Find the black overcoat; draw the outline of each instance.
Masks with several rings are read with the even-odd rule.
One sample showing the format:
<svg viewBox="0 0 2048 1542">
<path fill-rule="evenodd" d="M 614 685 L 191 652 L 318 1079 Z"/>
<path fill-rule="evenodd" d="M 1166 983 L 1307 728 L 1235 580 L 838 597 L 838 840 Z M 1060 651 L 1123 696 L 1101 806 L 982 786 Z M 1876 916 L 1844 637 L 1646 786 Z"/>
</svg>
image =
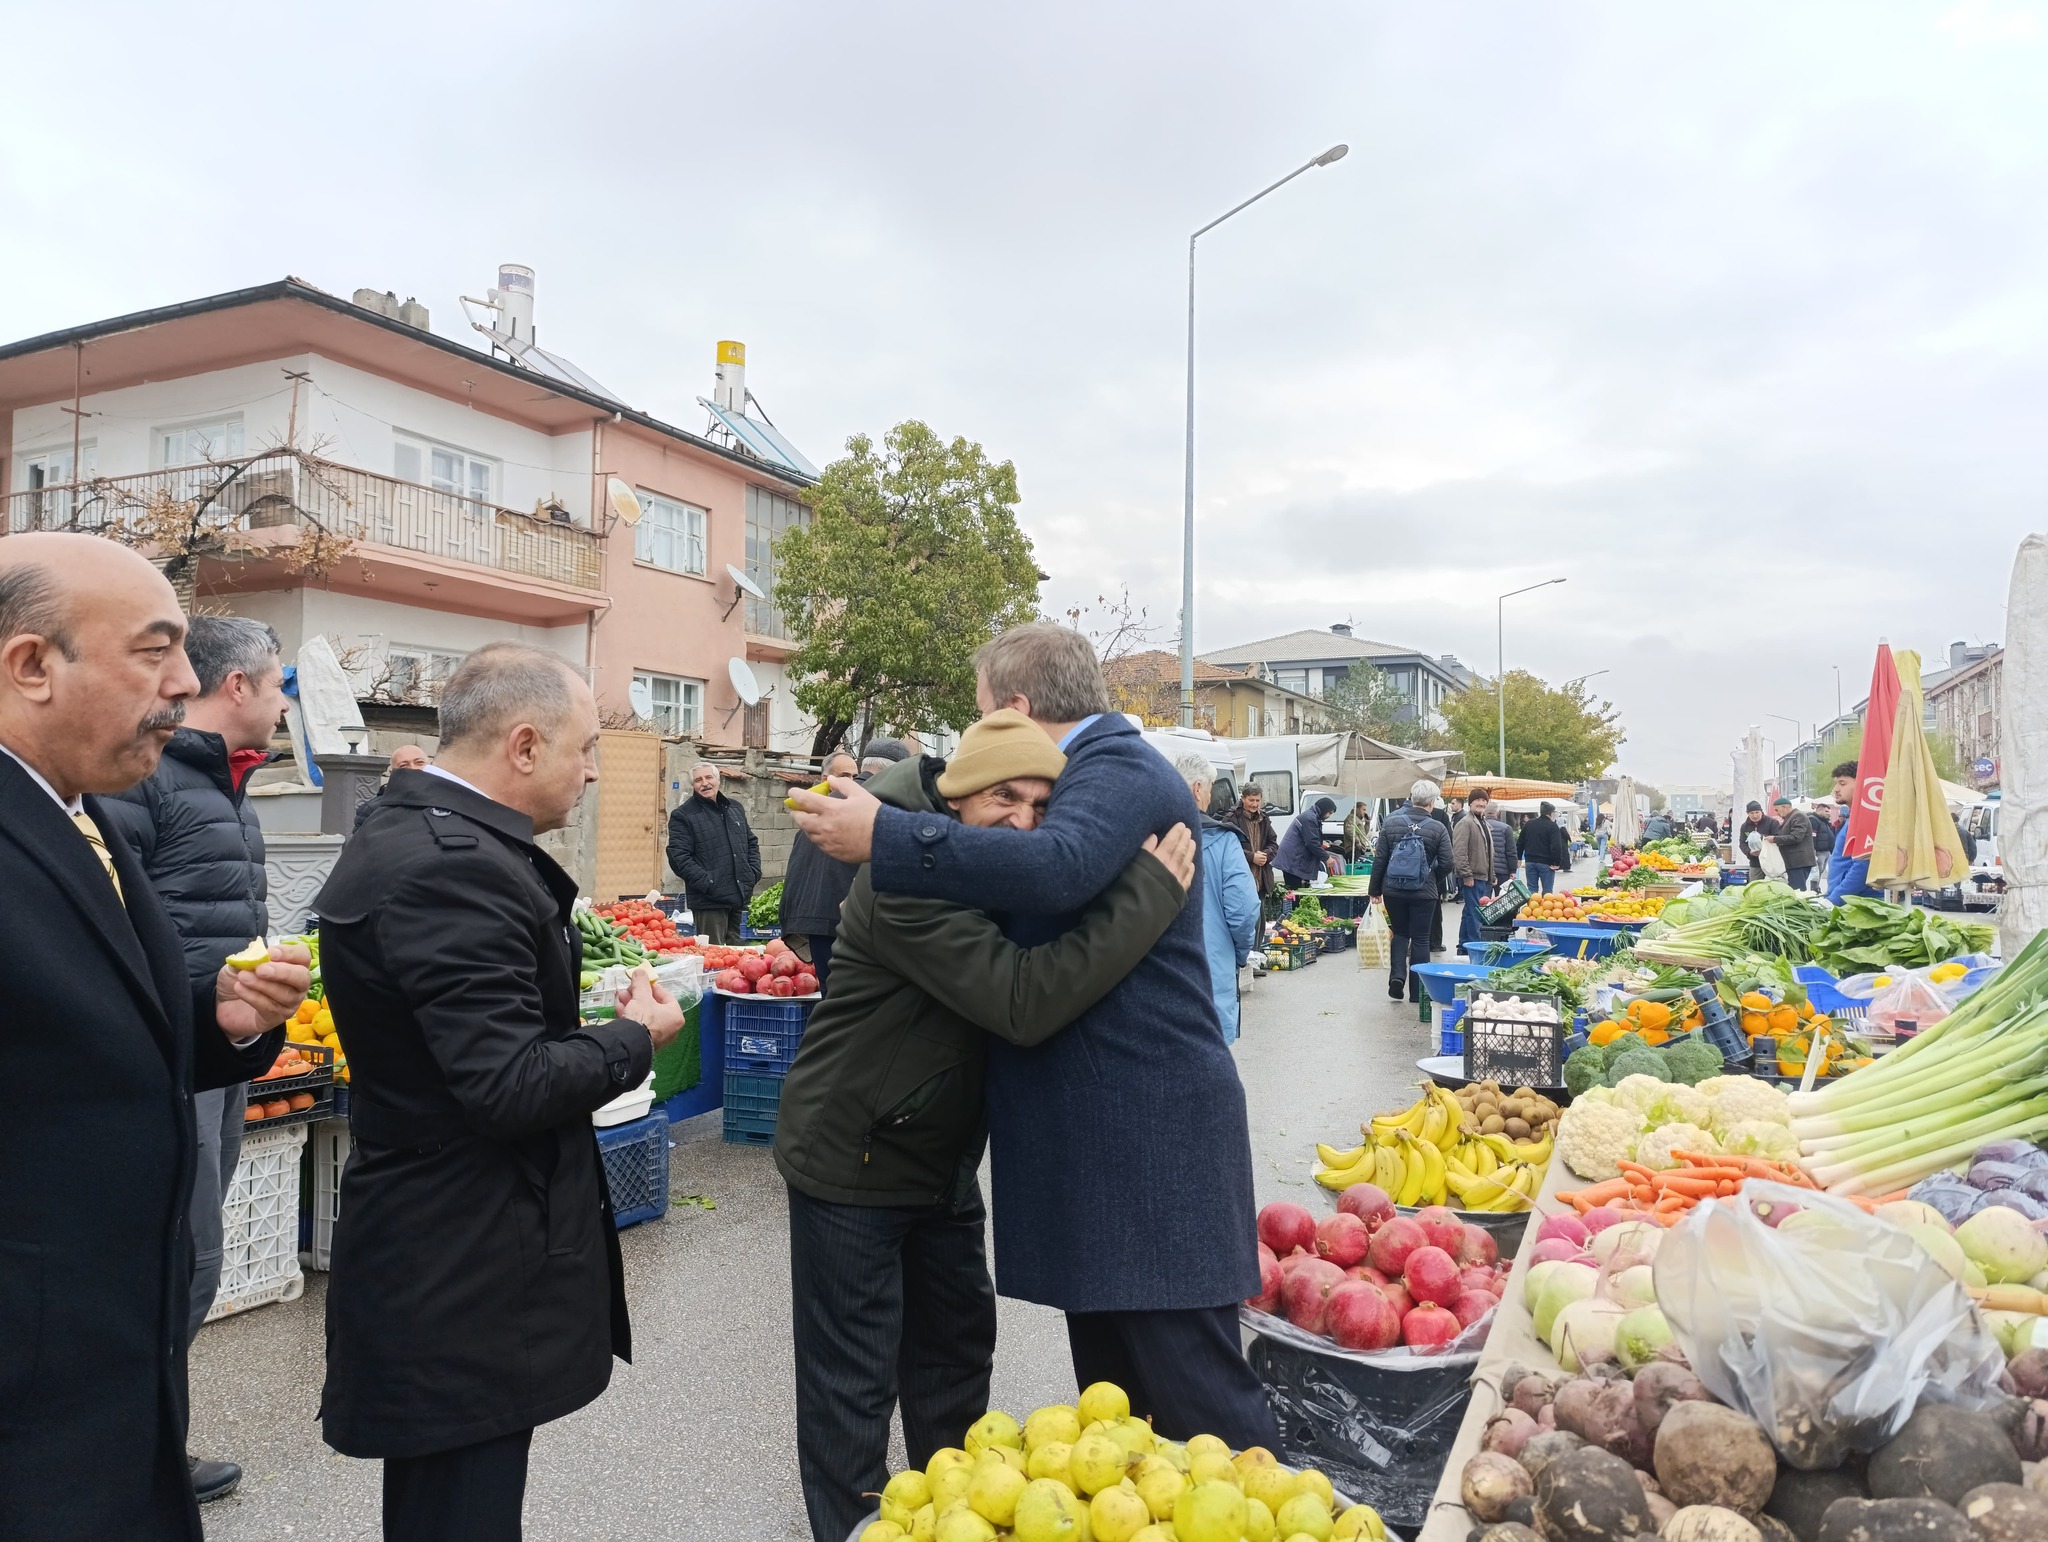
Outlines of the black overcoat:
<svg viewBox="0 0 2048 1542">
<path fill-rule="evenodd" d="M 191 1092 L 245 1081 L 267 1069 L 283 1040 L 278 1029 L 238 1053 L 215 1027 L 212 982 L 191 983 L 177 933 L 125 840 L 108 840 L 127 905 L 66 813 L 10 756 L 0 755 L 0 1537 L 142 1541 L 202 1537 L 183 1451 L 188 1412 L 185 1355 L 192 1259 L 186 1219 L 196 1147 Z M 114 829 L 107 805 L 89 796 L 83 803 L 104 833 Z"/>
<path fill-rule="evenodd" d="M 327 1304 L 327 1374 L 321 1415 L 327 1444 L 352 1457 L 408 1457 L 455 1449 L 560 1417 L 592 1401 L 607 1387 L 613 1356 L 631 1358 L 622 1265 L 590 1112 L 646 1078 L 652 1054 L 647 1029 L 631 1019 L 578 1023 L 580 946 L 570 915 L 576 886 L 534 842 L 530 819 L 442 776 L 404 769 L 393 774 L 376 814 L 348 842 L 317 902 L 324 987 L 351 1064 L 353 1150 L 343 1174 Z"/>
</svg>

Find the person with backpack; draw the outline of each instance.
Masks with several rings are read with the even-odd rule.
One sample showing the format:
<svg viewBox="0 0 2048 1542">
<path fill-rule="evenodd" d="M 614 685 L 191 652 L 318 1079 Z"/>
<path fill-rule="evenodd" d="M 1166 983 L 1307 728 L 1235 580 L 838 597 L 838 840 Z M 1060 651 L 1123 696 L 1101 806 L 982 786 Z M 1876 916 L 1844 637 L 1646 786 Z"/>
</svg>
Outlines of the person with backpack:
<svg viewBox="0 0 2048 1542">
<path fill-rule="evenodd" d="M 1375 846 L 1369 896 L 1383 905 L 1392 939 L 1388 973 L 1389 1000 L 1419 1000 L 1423 986 L 1410 967 L 1429 961 L 1432 923 L 1438 916 L 1442 886 L 1453 871 L 1452 838 L 1431 814 L 1440 792 L 1436 783 L 1424 778 L 1413 783 L 1407 804 L 1386 815 Z"/>
</svg>

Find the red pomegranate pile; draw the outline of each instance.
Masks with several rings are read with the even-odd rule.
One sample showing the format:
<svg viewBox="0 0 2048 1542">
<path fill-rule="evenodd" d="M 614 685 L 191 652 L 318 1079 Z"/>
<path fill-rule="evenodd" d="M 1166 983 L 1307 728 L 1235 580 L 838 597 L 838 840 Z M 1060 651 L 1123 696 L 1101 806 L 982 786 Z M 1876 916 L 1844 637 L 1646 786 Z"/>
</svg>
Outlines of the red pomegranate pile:
<svg viewBox="0 0 2048 1542">
<path fill-rule="evenodd" d="M 713 978 L 713 987 L 726 993 L 788 998 L 812 996 L 818 993 L 817 977 L 810 967 L 778 938 L 769 941 L 761 952 L 742 953 L 731 966 L 720 970 Z"/>
</svg>

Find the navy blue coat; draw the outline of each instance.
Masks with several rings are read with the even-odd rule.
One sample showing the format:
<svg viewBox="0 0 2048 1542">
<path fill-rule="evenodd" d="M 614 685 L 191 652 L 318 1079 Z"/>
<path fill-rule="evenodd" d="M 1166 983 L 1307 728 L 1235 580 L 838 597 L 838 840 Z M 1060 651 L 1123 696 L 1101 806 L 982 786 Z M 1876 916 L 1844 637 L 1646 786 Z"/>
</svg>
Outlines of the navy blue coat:
<svg viewBox="0 0 2048 1542">
<path fill-rule="evenodd" d="M 1144 960 L 1102 1000 L 1042 1047 L 1024 1049 L 991 1039 L 987 1082 L 997 1276 L 1003 1294 L 1073 1312 L 1214 1307 L 1248 1299 L 1260 1288 L 1245 1096 L 1210 997 L 1199 871 L 1185 907 Z M 871 875 L 876 890 L 934 898 L 1005 914 L 1007 936 L 1027 947 L 1069 931 L 1083 908 L 1121 873 L 1147 837 L 1181 823 L 1196 831 L 1199 819 L 1185 782 L 1121 715 L 1104 715 L 1074 736 L 1041 829 L 972 828 L 933 815 L 883 807 L 876 820 Z"/>
</svg>

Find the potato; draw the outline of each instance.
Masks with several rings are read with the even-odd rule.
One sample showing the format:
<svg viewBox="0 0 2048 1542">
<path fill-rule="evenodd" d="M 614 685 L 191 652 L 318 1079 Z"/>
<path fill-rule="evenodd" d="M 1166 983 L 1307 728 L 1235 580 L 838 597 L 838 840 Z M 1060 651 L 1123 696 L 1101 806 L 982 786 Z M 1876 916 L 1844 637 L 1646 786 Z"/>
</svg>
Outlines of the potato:
<svg viewBox="0 0 2048 1542">
<path fill-rule="evenodd" d="M 1842 1498 L 1868 1499 L 1869 1494 L 1860 1476 L 1846 1470 L 1808 1471 L 1787 1467 L 1780 1471 L 1763 1513 L 1781 1522 L 1798 1542 L 1818 1542 L 1823 1518 L 1830 1505 Z"/>
<path fill-rule="evenodd" d="M 1868 1488 L 1874 1499 L 1933 1497 L 1953 1506 L 1967 1492 L 1985 1484 L 2019 1485 L 2023 1475 L 2018 1453 L 1995 1419 L 1950 1405 L 1928 1403 L 1918 1407 L 1895 1437 L 1874 1453 L 1868 1465 Z"/>
<path fill-rule="evenodd" d="M 1514 1459 L 1498 1452 L 1484 1451 L 1468 1459 L 1461 1474 L 1460 1495 L 1467 1510 L 1480 1521 L 1489 1522 L 1504 1519 L 1507 1507 L 1514 1499 L 1534 1493 L 1533 1479 Z"/>
<path fill-rule="evenodd" d="M 1963 1495 L 1957 1507 L 1985 1542 L 2040 1542 L 2048 1537 L 2048 1498 L 2025 1487 L 2001 1483 L 1980 1486 Z"/>
<path fill-rule="evenodd" d="M 1626 1542 L 1654 1528 L 1649 1501 L 1625 1460 L 1592 1447 L 1573 1451 L 1546 1463 L 1537 1479 L 1536 1508 L 1539 1529 L 1545 1537 L 1580 1542 Z"/>
<path fill-rule="evenodd" d="M 1849 1498 L 1837 1500 L 1828 1510 L 1818 1536 L 1819 1542 L 1983 1542 L 1959 1512 L 1942 1502 L 1922 1497 L 1869 1500 Z"/>
<path fill-rule="evenodd" d="M 1756 1526 L 1735 1511 L 1716 1506 L 1696 1506 L 1678 1509 L 1661 1527 L 1658 1534 L 1666 1542 L 1761 1542 L 1761 1534 Z"/>
<path fill-rule="evenodd" d="M 1665 1494 L 1681 1506 L 1716 1505 L 1748 1514 L 1760 1510 L 1771 1493 L 1776 1475 L 1776 1455 L 1759 1425 L 1733 1410 L 1714 1403 L 1687 1401 L 1672 1406 L 1659 1425 L 1654 1452 L 1654 1468 Z"/>
</svg>

